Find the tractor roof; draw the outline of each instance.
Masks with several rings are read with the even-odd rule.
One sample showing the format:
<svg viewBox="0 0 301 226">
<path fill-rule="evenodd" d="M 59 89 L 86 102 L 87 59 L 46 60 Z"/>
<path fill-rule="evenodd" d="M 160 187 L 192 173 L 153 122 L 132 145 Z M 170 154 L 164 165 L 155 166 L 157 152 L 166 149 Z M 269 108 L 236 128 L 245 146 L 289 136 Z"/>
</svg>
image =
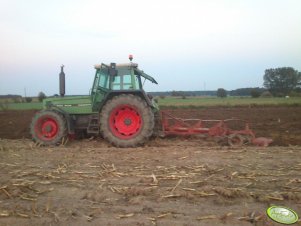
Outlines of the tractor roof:
<svg viewBox="0 0 301 226">
<path fill-rule="evenodd" d="M 127 67 L 132 67 L 134 70 L 136 75 L 139 75 L 145 78 L 146 79 L 147 79 L 153 83 L 158 84 L 156 80 L 151 76 L 145 73 L 142 70 L 138 69 L 138 64 L 136 63 L 132 63 L 132 62 L 130 63 L 116 64 L 117 70 L 118 68 Z M 105 65 L 105 66 L 109 67 L 108 65 L 102 64 L 98 64 L 94 66 L 96 70 L 101 68 L 101 65 Z"/>
</svg>

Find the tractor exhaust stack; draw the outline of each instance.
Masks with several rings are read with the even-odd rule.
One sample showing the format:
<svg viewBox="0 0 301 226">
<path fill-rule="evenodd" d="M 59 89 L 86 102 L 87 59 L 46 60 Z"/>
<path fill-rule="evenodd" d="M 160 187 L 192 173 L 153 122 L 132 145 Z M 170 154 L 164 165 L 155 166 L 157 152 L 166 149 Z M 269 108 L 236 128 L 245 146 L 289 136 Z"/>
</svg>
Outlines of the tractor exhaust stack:
<svg viewBox="0 0 301 226">
<path fill-rule="evenodd" d="M 60 96 L 63 97 L 64 97 L 65 93 L 65 74 L 63 70 L 64 66 L 63 64 L 61 67 L 61 71 L 59 75 L 59 88 Z"/>
</svg>

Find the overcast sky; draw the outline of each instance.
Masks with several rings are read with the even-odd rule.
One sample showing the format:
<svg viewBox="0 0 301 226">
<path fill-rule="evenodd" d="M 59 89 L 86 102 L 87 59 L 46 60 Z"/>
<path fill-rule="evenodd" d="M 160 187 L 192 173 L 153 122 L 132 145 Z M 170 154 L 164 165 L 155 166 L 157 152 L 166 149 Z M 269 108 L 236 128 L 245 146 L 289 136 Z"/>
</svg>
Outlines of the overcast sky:
<svg viewBox="0 0 301 226">
<path fill-rule="evenodd" d="M 301 0 L 295 0 L 159 0 L 103 0 L 0 0 L 0 94 L 24 94 L 25 87 L 28 96 L 36 96 L 40 90 L 50 96 L 58 92 L 58 76 L 61 64 L 65 65 L 67 94 L 88 94 L 95 73 L 93 65 L 101 62 L 106 63 L 114 62 L 119 63 L 128 62 L 128 54 L 132 54 L 142 70 L 156 78 L 160 85 L 149 84 L 144 88 L 148 91 L 185 90 L 215 90 L 222 87 L 228 90 L 245 87 L 262 87 L 264 70 L 270 68 L 290 66 L 301 72 Z"/>
</svg>

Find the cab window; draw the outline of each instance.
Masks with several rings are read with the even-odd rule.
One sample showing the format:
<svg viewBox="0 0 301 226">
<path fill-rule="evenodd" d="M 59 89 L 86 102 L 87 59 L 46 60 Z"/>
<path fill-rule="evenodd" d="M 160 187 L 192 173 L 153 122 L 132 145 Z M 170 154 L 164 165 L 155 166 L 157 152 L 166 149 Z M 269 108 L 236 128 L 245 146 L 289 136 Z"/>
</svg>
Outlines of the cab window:
<svg viewBox="0 0 301 226">
<path fill-rule="evenodd" d="M 132 89 L 134 88 L 131 82 L 131 75 L 123 75 L 123 89 L 128 90 L 128 89 Z"/>
<path fill-rule="evenodd" d="M 100 74 L 101 73 L 97 72 L 94 80 L 93 89 L 92 91 L 95 92 L 96 92 L 96 91 L 98 87 L 99 80 Z"/>
<path fill-rule="evenodd" d="M 112 84 L 112 89 L 115 90 L 120 90 L 121 88 L 121 76 L 119 75 L 117 76 L 115 76 Z"/>
<path fill-rule="evenodd" d="M 113 77 L 112 80 L 111 89 L 114 90 L 135 90 L 139 89 L 140 85 L 140 82 L 137 75 L 134 75 L 132 70 L 128 68 L 118 68 L 118 75 Z"/>
<path fill-rule="evenodd" d="M 133 87 L 132 80 L 132 76 L 127 74 L 123 75 L 121 75 L 115 76 L 112 84 L 112 89 L 115 90 L 127 90 L 136 88 L 137 87 Z"/>
<path fill-rule="evenodd" d="M 99 79 L 99 86 L 103 88 L 109 89 L 109 87 L 108 74 L 104 73 L 101 73 Z"/>
</svg>

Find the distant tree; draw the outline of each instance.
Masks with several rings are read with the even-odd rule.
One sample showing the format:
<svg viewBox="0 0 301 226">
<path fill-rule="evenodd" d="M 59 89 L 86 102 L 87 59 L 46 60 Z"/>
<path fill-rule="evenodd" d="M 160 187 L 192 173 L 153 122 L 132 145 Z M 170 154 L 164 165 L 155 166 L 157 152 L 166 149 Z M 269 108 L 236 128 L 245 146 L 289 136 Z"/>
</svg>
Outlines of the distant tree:
<svg viewBox="0 0 301 226">
<path fill-rule="evenodd" d="M 225 89 L 221 88 L 220 87 L 217 91 L 217 97 L 219 97 L 223 98 L 227 96 L 227 91 Z"/>
<path fill-rule="evenodd" d="M 253 88 L 249 87 L 251 88 L 241 88 L 233 90 L 232 89 L 229 93 L 229 95 L 234 96 L 252 96 L 251 92 L 255 90 L 259 92 L 260 93 L 264 92 L 265 91 L 267 90 L 264 88 L 255 87 Z"/>
<path fill-rule="evenodd" d="M 252 98 L 256 98 L 260 97 L 261 93 L 258 89 L 252 89 L 250 93 Z"/>
<path fill-rule="evenodd" d="M 269 97 L 268 98 L 273 97 L 274 96 L 270 93 L 272 92 L 266 91 L 264 92 L 260 95 L 260 97 L 265 98 Z"/>
<path fill-rule="evenodd" d="M 38 97 L 39 102 L 42 102 L 44 98 L 45 100 L 46 96 L 45 93 L 41 92 L 39 92 Z"/>
<path fill-rule="evenodd" d="M 265 70 L 265 73 L 263 77 L 264 81 L 264 86 L 275 96 L 285 96 L 297 87 L 300 87 L 301 83 L 301 73 L 291 67 L 281 67 L 283 68 L 269 69 Z"/>
<path fill-rule="evenodd" d="M 295 97 L 301 97 L 301 87 L 298 87 L 296 88 L 288 94 L 290 95 L 288 96 Z"/>
<path fill-rule="evenodd" d="M 9 94 L 7 95 L 0 95 L 0 99 L 9 99 L 18 98 L 22 98 L 22 96 L 20 95 L 13 95 Z"/>
<path fill-rule="evenodd" d="M 22 97 L 13 97 L 13 99 L 12 99 L 14 103 L 21 103 L 22 101 Z"/>
<path fill-rule="evenodd" d="M 300 94 L 301 94 L 301 86 L 299 87 L 297 87 L 294 91 Z"/>
<path fill-rule="evenodd" d="M 25 97 L 25 101 L 28 103 L 32 102 L 32 98 L 30 97 Z"/>
<path fill-rule="evenodd" d="M 188 95 L 188 92 L 182 91 L 172 91 L 171 93 L 171 97 L 172 96 L 182 97 L 183 95 L 186 96 Z"/>
<path fill-rule="evenodd" d="M 172 90 L 174 91 L 171 92 L 171 96 L 177 96 L 178 95 L 177 91 Z"/>
</svg>

